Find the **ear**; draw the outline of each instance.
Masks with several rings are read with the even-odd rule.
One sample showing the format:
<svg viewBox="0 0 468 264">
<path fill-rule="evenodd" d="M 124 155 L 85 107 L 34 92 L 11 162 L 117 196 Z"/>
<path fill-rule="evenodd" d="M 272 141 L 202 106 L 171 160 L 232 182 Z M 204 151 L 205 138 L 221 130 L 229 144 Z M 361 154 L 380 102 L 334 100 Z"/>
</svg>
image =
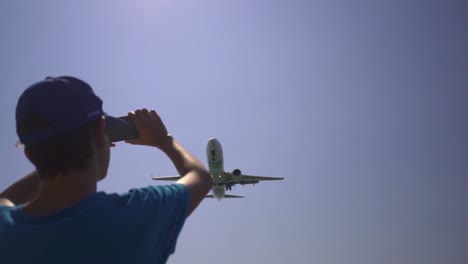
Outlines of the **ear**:
<svg viewBox="0 0 468 264">
<path fill-rule="evenodd" d="M 109 144 L 108 141 L 107 135 L 105 129 L 106 129 L 106 125 L 105 118 L 101 118 L 98 123 L 96 128 L 94 132 L 94 136 L 97 146 L 101 147 L 105 146 Z"/>
</svg>

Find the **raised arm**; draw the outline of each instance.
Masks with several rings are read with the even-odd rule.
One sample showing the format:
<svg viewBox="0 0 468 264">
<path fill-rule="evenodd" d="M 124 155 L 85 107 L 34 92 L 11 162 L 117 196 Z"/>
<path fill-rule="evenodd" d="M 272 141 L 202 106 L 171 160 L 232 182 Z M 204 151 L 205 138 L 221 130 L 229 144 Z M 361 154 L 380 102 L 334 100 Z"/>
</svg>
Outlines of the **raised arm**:
<svg viewBox="0 0 468 264">
<path fill-rule="evenodd" d="M 2 192 L 0 194 L 0 205 L 8 206 L 12 206 L 29 202 L 34 199 L 37 195 L 39 191 L 39 187 L 40 183 L 39 176 L 35 170 L 14 183 Z"/>
<path fill-rule="evenodd" d="M 178 183 L 185 185 L 190 193 L 190 214 L 195 209 L 211 189 L 213 184 L 211 176 L 202 163 L 178 143 L 172 136 L 168 134 L 166 127 L 160 118 L 154 110 L 141 109 L 129 114 L 140 133 L 140 138 L 126 141 L 128 143 L 140 145 L 144 145 L 157 147 L 167 155 L 173 163 L 181 177 Z"/>
</svg>

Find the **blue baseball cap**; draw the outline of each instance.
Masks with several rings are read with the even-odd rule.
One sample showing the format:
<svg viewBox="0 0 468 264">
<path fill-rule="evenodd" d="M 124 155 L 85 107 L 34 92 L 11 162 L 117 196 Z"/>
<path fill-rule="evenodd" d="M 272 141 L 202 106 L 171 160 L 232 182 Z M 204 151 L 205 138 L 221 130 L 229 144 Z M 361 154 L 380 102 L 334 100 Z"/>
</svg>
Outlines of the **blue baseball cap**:
<svg viewBox="0 0 468 264">
<path fill-rule="evenodd" d="M 21 144 L 34 144 L 41 143 L 67 132 L 80 127 L 88 123 L 99 119 L 105 117 L 107 128 L 126 124 L 123 120 L 108 115 L 103 111 L 102 106 L 103 102 L 93 91 L 90 85 L 78 78 L 67 76 L 59 77 L 48 77 L 44 80 L 36 83 L 27 88 L 20 97 L 16 109 L 16 122 L 17 128 L 25 118 L 33 116 L 41 118 L 49 123 L 46 127 L 30 133 L 18 133 Z"/>
</svg>

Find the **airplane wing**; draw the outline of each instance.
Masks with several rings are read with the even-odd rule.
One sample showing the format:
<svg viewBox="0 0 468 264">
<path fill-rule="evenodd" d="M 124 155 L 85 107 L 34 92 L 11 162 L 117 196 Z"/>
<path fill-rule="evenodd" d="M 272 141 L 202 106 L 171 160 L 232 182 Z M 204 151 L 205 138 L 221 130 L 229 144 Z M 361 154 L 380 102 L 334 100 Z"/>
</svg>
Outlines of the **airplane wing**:
<svg viewBox="0 0 468 264">
<path fill-rule="evenodd" d="M 164 176 L 162 177 L 152 177 L 153 180 L 170 181 L 176 181 L 180 179 L 182 177 L 178 176 Z"/>
<path fill-rule="evenodd" d="M 240 185 L 247 184 L 255 184 L 260 182 L 261 181 L 284 180 L 283 179 L 285 178 L 281 177 L 271 177 L 259 176 L 247 175 L 241 174 L 239 177 L 238 181 L 234 181 L 234 176 L 229 172 L 225 172 L 226 179 L 224 183 L 225 184 L 229 186 L 233 186 L 237 184 L 242 184 Z"/>
<path fill-rule="evenodd" d="M 241 175 L 238 184 L 255 184 L 260 182 L 261 181 L 281 180 L 283 180 L 283 178 L 266 177 L 260 176 L 245 175 Z"/>
<path fill-rule="evenodd" d="M 285 178 L 283 177 L 272 177 L 258 176 L 246 175 L 242 174 L 241 177 L 241 182 L 243 179 L 248 180 L 266 181 L 273 180 L 282 180 Z"/>
<path fill-rule="evenodd" d="M 223 197 L 224 198 L 244 198 L 244 196 L 230 195 L 225 194 Z M 208 196 L 204 196 L 207 198 L 216 198 L 212 195 L 206 195 Z"/>
</svg>

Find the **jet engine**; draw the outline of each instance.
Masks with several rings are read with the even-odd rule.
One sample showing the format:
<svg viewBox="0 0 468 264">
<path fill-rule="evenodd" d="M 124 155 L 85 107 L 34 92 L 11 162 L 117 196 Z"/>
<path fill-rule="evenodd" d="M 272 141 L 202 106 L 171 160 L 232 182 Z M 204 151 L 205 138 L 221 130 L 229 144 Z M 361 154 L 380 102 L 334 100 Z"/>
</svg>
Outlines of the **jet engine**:
<svg viewBox="0 0 468 264">
<path fill-rule="evenodd" d="M 239 183 L 240 181 L 241 171 L 238 169 L 234 169 L 232 173 L 234 182 Z"/>
</svg>

